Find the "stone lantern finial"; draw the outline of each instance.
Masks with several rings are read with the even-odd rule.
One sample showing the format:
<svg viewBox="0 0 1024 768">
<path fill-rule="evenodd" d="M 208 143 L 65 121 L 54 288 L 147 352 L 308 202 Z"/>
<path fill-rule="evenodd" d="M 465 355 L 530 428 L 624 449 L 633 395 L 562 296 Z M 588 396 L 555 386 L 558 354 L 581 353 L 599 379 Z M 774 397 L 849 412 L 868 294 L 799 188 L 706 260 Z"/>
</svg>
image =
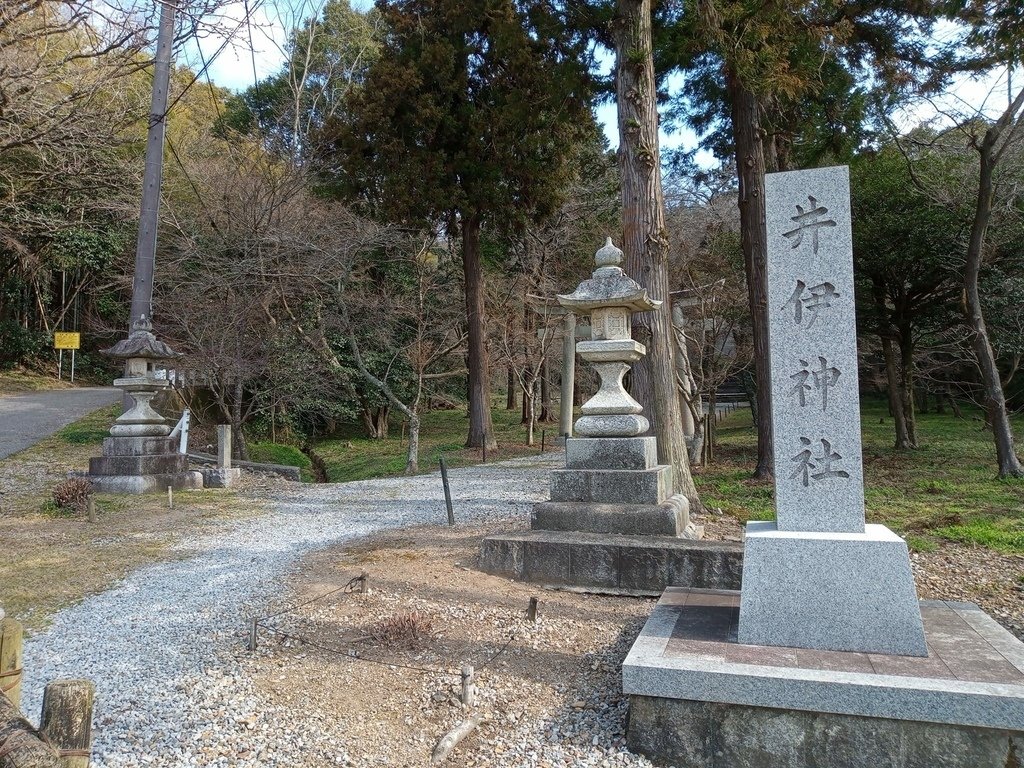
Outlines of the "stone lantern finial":
<svg viewBox="0 0 1024 768">
<path fill-rule="evenodd" d="M 612 266 L 617 267 L 621 266 L 623 259 L 623 252 L 613 244 L 611 237 L 606 237 L 606 242 L 604 246 L 595 253 L 595 262 L 598 267 Z"/>
<path fill-rule="evenodd" d="M 631 338 L 631 314 L 655 309 L 662 302 L 651 299 L 644 288 L 627 276 L 621 267 L 623 253 L 609 239 L 595 254 L 596 268 L 591 278 L 581 282 L 573 293 L 558 296 L 559 303 L 577 315 L 590 315 L 593 340 L 577 342 L 576 349 L 578 354 L 593 365 L 601 377 L 601 388 L 582 408 L 583 416 L 575 423 L 575 430 L 581 435 L 593 437 L 632 437 L 645 433 L 649 428 L 649 421 L 642 415 L 642 406 L 626 392 L 622 380 L 633 364 L 646 354 L 646 347 Z"/>
</svg>

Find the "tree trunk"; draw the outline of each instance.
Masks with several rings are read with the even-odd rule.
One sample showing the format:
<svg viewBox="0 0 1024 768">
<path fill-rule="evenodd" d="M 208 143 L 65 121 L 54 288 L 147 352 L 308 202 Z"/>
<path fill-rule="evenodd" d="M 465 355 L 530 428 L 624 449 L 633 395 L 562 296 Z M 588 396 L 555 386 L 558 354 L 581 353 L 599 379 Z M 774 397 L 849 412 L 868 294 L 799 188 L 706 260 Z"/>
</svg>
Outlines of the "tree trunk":
<svg viewBox="0 0 1024 768">
<path fill-rule="evenodd" d="M 679 392 L 683 432 L 691 465 L 700 462 L 702 454 L 703 435 L 702 422 L 702 396 L 698 391 L 691 369 L 685 331 L 685 321 L 681 304 L 673 303 L 672 309 L 673 335 L 677 385 Z"/>
<path fill-rule="evenodd" d="M 375 428 L 375 434 L 378 439 L 387 439 L 389 434 L 389 423 L 390 409 L 387 405 L 378 407 L 374 410 L 373 417 Z"/>
<path fill-rule="evenodd" d="M 418 472 L 418 455 L 420 440 L 420 421 L 417 414 L 414 412 L 409 417 L 409 442 L 407 456 L 406 474 L 414 474 Z"/>
<path fill-rule="evenodd" d="M 916 429 L 916 407 L 914 395 L 914 352 L 912 335 L 908 329 L 901 329 L 898 343 L 900 348 L 901 378 L 900 394 L 902 401 L 902 406 L 910 447 L 915 449 L 919 447 Z"/>
<path fill-rule="evenodd" d="M 486 337 L 486 323 L 484 281 L 480 242 L 481 221 L 478 213 L 474 212 L 463 216 L 461 226 L 466 305 L 467 311 L 469 388 L 469 430 L 465 447 L 482 448 L 485 441 L 488 450 L 497 450 L 491 416 L 490 383 Z"/>
<path fill-rule="evenodd" d="M 998 157 L 995 151 L 995 145 L 1006 126 L 1007 116 L 1015 113 L 1024 97 L 1023 89 L 1000 120 L 987 131 L 979 148 L 980 158 L 979 185 L 974 218 L 966 258 L 964 278 L 964 311 L 967 324 L 971 331 L 971 342 L 983 380 L 988 417 L 992 427 L 997 456 L 999 478 L 1024 477 L 1024 468 L 1015 453 L 1014 439 L 1001 379 L 994 353 L 987 332 L 979 290 L 979 279 L 987 232 L 990 221 L 994 194 L 993 173 Z"/>
<path fill-rule="evenodd" d="M 733 72 L 729 71 L 726 76 L 731 108 L 736 157 L 740 186 L 738 202 L 741 228 L 741 246 L 743 251 L 753 335 L 753 358 L 756 377 L 756 419 L 758 438 L 757 461 L 754 478 L 771 479 L 773 472 L 773 453 L 769 375 L 769 340 L 767 316 L 766 273 L 767 243 L 764 183 L 765 166 L 761 128 L 759 121 L 759 103 L 755 94 L 744 86 Z"/>
<path fill-rule="evenodd" d="M 242 422 L 242 411 L 244 392 L 244 388 L 241 377 L 234 382 L 234 392 L 232 405 L 231 420 L 235 458 L 245 461 L 249 460 L 247 445 L 244 434 Z"/>
<path fill-rule="evenodd" d="M 515 410 L 517 407 L 517 384 L 513 365 L 510 362 L 507 366 L 506 410 Z"/>
<path fill-rule="evenodd" d="M 535 398 L 535 380 L 529 380 L 529 385 L 524 388 L 523 401 L 526 408 L 527 446 L 533 446 L 535 442 L 535 427 L 536 421 Z"/>
<path fill-rule="evenodd" d="M 541 410 L 538 419 L 540 423 L 550 423 L 556 421 L 553 412 L 551 400 L 551 389 L 548 377 L 548 367 L 546 359 L 541 363 L 540 374 L 540 392 Z"/>
<path fill-rule="evenodd" d="M 891 339 L 883 336 L 881 340 L 886 369 L 888 398 L 890 411 L 893 415 L 895 428 L 895 450 L 907 450 L 912 448 L 906 421 L 900 389 L 896 358 Z"/>
<path fill-rule="evenodd" d="M 657 309 L 634 317 L 634 336 L 647 346 L 647 355 L 633 367 L 632 393 L 642 405 L 657 437 L 660 463 L 674 467 L 674 489 L 687 497 L 694 512 L 700 511 L 701 505 L 691 474 L 681 426 L 681 416 L 675 380 L 672 325 L 667 266 L 668 241 L 664 221 L 664 205 L 661 175 L 652 44 L 652 0 L 619 0 L 616 36 L 616 82 L 620 144 L 618 156 L 622 188 L 623 247 L 627 273 L 647 289 L 651 297 L 662 302 Z"/>
</svg>

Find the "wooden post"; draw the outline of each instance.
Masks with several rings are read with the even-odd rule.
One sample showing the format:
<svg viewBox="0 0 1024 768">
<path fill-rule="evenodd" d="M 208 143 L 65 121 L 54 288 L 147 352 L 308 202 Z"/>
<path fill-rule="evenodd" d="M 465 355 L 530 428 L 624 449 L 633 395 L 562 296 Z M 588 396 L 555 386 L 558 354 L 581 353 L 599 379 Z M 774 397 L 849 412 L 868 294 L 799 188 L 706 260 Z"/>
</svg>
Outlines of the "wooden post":
<svg viewBox="0 0 1024 768">
<path fill-rule="evenodd" d="M 362 594 L 366 594 L 368 591 L 368 573 L 366 570 L 362 570 L 359 579 L 359 592 Z"/>
<path fill-rule="evenodd" d="M 484 436 L 484 440 L 482 444 L 482 463 L 486 464 L 487 460 L 487 434 L 485 431 Z"/>
<path fill-rule="evenodd" d="M 531 596 L 527 612 L 527 619 L 530 621 L 535 623 L 537 620 L 537 616 L 539 600 L 536 596 Z"/>
<path fill-rule="evenodd" d="M 0 620 L 0 690 L 16 708 L 20 705 L 22 674 L 23 626 L 17 621 L 8 617 Z"/>
<path fill-rule="evenodd" d="M 545 450 L 546 434 L 546 430 L 542 430 L 542 437 L 541 442 L 540 453 L 543 454 Z"/>
<path fill-rule="evenodd" d="M 250 620 L 249 633 L 248 649 L 251 653 L 256 651 L 258 642 L 258 625 L 259 617 L 254 617 Z"/>
<path fill-rule="evenodd" d="M 442 454 L 439 459 L 439 461 L 448 519 L 449 526 L 455 526 L 455 521 L 451 497 L 446 463 Z"/>
<path fill-rule="evenodd" d="M 461 679 L 462 683 L 461 700 L 464 705 L 471 706 L 475 705 L 476 695 L 476 690 L 474 668 L 470 665 L 464 665 L 461 670 Z"/>
<path fill-rule="evenodd" d="M 96 509 L 95 500 L 91 494 L 87 499 L 87 518 L 89 523 L 96 523 L 98 519 Z"/>
<path fill-rule="evenodd" d="M 95 686 L 90 680 L 55 680 L 45 686 L 40 721 L 40 732 L 45 736 L 58 752 L 65 768 L 88 768 L 91 756 L 93 707 L 95 696 Z"/>
<path fill-rule="evenodd" d="M 173 510 L 173 486 L 168 485 L 167 488 L 167 492 L 168 508 Z"/>
</svg>

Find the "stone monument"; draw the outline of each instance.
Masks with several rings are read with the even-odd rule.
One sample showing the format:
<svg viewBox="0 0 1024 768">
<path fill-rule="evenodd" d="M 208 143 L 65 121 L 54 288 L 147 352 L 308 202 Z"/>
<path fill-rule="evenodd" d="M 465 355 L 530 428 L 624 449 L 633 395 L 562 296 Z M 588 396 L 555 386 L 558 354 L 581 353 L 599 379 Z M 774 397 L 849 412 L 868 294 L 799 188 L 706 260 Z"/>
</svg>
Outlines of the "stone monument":
<svg viewBox="0 0 1024 768">
<path fill-rule="evenodd" d="M 927 651 L 906 542 L 882 525 L 865 525 L 851 225 L 847 168 L 843 167 L 770 175 L 766 182 L 768 248 L 767 275 L 776 522 L 749 522 L 746 532 L 739 633 L 740 643 L 925 656 Z"/>
<path fill-rule="evenodd" d="M 530 534 L 488 537 L 482 545 L 481 565 L 486 571 L 553 586 L 574 586 L 612 592 L 659 593 L 666 585 L 734 586 L 739 572 L 739 546 L 722 542 L 699 542 L 703 530 L 691 522 L 687 497 L 673 492 L 673 469 L 657 463 L 657 438 L 643 435 L 650 429 L 641 405 L 626 391 L 623 381 L 631 366 L 646 354 L 645 346 L 631 338 L 631 315 L 661 305 L 622 270 L 623 253 L 609 240 L 595 255 L 596 270 L 570 294 L 558 296 L 559 303 L 573 313 L 590 318 L 591 339 L 576 343 L 576 353 L 595 368 L 600 377 L 600 388 L 581 408 L 582 414 L 575 424 L 577 437 L 566 439 L 566 468 L 552 471 L 550 500 L 534 505 Z"/>
<path fill-rule="evenodd" d="M 133 405 L 116 420 L 103 444 L 103 456 L 91 458 L 88 477 L 98 492 L 127 493 L 163 492 L 169 486 L 175 489 L 202 489 L 203 476 L 197 471 L 189 471 L 187 456 L 178 452 L 176 439 L 169 437 L 171 429 L 164 418 L 152 408 L 151 402 L 156 395 L 170 387 L 169 381 L 154 377 L 153 364 L 179 357 L 167 344 L 156 339 L 147 318 L 143 316 L 135 323 L 129 336 L 103 352 L 108 356 L 125 361 L 125 374 L 113 384 L 131 397 Z"/>
<path fill-rule="evenodd" d="M 848 179 L 846 167 L 768 175 L 766 182 L 768 253 L 767 276 L 777 521 L 747 525 L 741 590 L 667 589 L 623 666 L 623 690 L 632 699 L 628 738 L 631 749 L 678 766 L 805 768 L 818 765 L 833 768 L 919 767 L 998 768 L 1017 764 L 1024 748 L 1024 645 L 972 604 L 917 600 L 906 543 L 883 525 L 865 525 L 864 513 Z"/>
</svg>

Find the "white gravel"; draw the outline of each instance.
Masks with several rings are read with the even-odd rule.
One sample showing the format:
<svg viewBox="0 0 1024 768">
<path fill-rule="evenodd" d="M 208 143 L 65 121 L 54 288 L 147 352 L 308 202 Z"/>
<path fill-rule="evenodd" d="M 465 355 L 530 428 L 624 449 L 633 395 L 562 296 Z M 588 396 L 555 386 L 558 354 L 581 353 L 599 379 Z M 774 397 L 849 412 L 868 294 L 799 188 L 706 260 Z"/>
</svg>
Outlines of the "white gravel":
<svg viewBox="0 0 1024 768">
<path fill-rule="evenodd" d="M 94 766 L 295 766 L 315 755 L 318 762 L 347 763 L 344 745 L 323 737 L 322 713 L 313 712 L 301 732 L 281 731 L 273 709 L 258 697 L 238 667 L 249 616 L 267 613 L 283 590 L 282 581 L 302 554 L 384 529 L 445 520 L 441 479 L 435 474 L 333 485 L 304 485 L 271 501 L 272 512 L 229 525 L 218 533 L 179 545 L 184 558 L 141 568 L 115 587 L 55 615 L 50 628 L 26 641 L 23 709 L 32 716 L 39 711 L 44 682 L 60 677 L 89 677 L 97 684 Z M 549 471 L 560 464 L 563 456 L 554 453 L 490 465 L 449 470 L 457 520 L 479 522 L 527 513 L 532 503 L 547 497 Z"/>
</svg>

